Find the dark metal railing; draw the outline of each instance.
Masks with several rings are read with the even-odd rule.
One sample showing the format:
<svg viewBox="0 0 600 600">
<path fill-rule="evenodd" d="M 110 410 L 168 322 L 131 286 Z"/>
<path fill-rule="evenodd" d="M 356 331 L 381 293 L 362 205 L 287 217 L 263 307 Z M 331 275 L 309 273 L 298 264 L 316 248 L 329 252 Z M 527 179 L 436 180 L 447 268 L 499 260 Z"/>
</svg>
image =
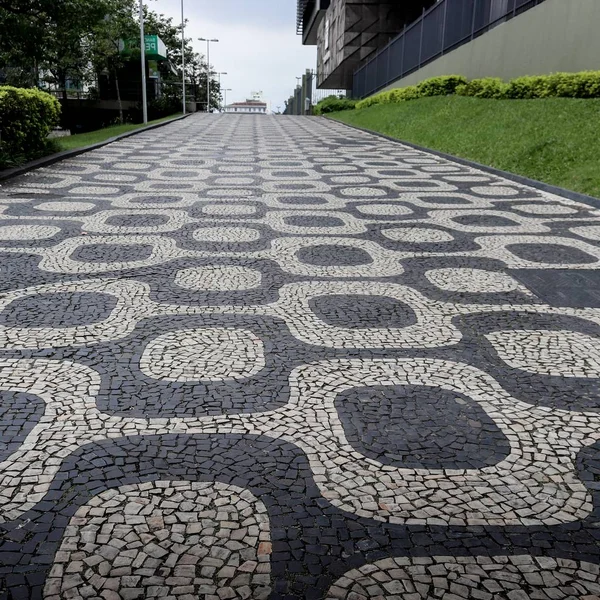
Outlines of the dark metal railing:
<svg viewBox="0 0 600 600">
<path fill-rule="evenodd" d="M 353 86 L 353 97 L 362 98 L 377 92 L 449 52 L 483 34 L 492 28 L 540 4 L 546 0 L 440 0 L 389 43 L 364 65 L 354 73 Z"/>
</svg>

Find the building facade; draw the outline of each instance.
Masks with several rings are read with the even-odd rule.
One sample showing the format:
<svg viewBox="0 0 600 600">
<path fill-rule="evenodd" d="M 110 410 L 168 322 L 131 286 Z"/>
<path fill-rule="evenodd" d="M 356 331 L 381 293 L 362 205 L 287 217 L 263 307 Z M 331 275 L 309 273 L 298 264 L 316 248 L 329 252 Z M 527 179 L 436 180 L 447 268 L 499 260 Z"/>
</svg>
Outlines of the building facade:
<svg viewBox="0 0 600 600">
<path fill-rule="evenodd" d="M 407 0 L 403 2 L 396 0 L 298 0 L 298 33 L 301 34 L 305 45 L 317 45 L 318 50 L 317 69 L 317 86 L 323 89 L 352 89 L 354 71 L 366 62 L 426 9 L 435 4 L 436 0 Z"/>
<path fill-rule="evenodd" d="M 600 0 L 395 0 L 298 0 L 298 32 L 302 34 L 304 44 L 316 44 L 318 48 L 317 83 L 320 89 L 348 89 L 353 97 L 362 98 L 382 90 L 416 84 L 428 77 L 458 73 L 469 78 L 492 77 L 509 78 L 563 71 L 573 72 L 598 69 L 600 52 L 598 25 L 600 21 Z"/>
<path fill-rule="evenodd" d="M 262 101 L 249 99 L 243 102 L 237 102 L 228 105 L 224 108 L 226 113 L 259 114 L 267 114 L 267 104 Z"/>
<path fill-rule="evenodd" d="M 353 96 L 360 98 L 384 90 L 416 84 L 430 77 L 458 73 L 470 79 L 485 77 L 498 77 L 505 80 L 526 75 L 541 75 L 557 72 L 574 72 L 599 69 L 600 37 L 597 32 L 600 21 L 600 2 L 596 0 L 439 0 L 432 7 L 354 73 Z"/>
</svg>

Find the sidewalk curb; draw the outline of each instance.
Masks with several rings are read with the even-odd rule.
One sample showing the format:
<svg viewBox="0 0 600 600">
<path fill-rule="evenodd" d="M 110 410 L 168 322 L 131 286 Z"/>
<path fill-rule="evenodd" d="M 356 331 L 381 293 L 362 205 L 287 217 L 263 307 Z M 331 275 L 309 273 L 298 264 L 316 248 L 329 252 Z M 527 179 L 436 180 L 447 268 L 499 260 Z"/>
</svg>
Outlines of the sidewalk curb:
<svg viewBox="0 0 600 600">
<path fill-rule="evenodd" d="M 109 144 L 135 135 L 141 133 L 155 129 L 190 117 L 194 113 L 190 113 L 163 122 L 154 124 L 118 135 L 98 143 L 92 145 L 57 153 L 34 160 L 18 167 L 2 170 L 0 170 L 0 181 L 5 181 L 22 175 L 36 169 L 52 165 L 63 160 L 71 158 L 103 147 Z"/>
<path fill-rule="evenodd" d="M 444 159 L 489 173 L 539 190 L 592 206 L 592 207 L 600 209 L 600 199 L 548 184 L 519 175 L 498 169 L 469 160 L 425 147 L 380 133 L 376 131 L 345 123 L 329 117 L 323 117 L 352 129 L 371 134 L 375 136 L 425 152 L 432 154 Z"/>
</svg>

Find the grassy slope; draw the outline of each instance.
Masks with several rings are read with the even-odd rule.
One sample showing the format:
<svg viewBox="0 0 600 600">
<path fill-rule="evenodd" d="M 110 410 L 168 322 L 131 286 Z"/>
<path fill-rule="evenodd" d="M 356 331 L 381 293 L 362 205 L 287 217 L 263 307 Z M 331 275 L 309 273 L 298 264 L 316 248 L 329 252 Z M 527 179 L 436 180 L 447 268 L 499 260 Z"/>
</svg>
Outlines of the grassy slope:
<svg viewBox="0 0 600 600">
<path fill-rule="evenodd" d="M 91 145 L 102 142 L 112 137 L 144 127 L 144 124 L 127 124 L 121 125 L 113 126 L 87 133 L 78 134 L 63 138 L 59 138 L 55 141 L 60 146 L 60 150 L 71 150 Z M 147 124 L 151 125 L 175 118 L 180 115 L 177 114 L 150 122 Z"/>
<path fill-rule="evenodd" d="M 362 110 L 336 113 L 333 117 L 346 123 L 373 130 L 397 138 L 569 189 L 600 197 L 600 99 L 587 100 L 556 98 L 529 100 L 486 100 L 464 97 L 452 96 L 425 98 L 393 105 L 378 105 Z"/>
</svg>

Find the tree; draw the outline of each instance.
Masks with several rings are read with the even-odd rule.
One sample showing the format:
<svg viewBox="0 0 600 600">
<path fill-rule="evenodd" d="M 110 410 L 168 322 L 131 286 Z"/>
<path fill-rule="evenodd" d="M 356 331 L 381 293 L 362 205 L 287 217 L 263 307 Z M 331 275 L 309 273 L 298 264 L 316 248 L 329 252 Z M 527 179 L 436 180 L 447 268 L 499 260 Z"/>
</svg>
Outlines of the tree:
<svg viewBox="0 0 600 600">
<path fill-rule="evenodd" d="M 60 0 L 0 0 L 0 9 L 13 14 L 19 14 L 33 18 L 35 18 L 41 15 L 50 15 L 59 8 Z"/>
<path fill-rule="evenodd" d="M 122 88 L 119 78 L 127 61 L 140 60 L 135 41 L 131 46 L 133 50 L 127 57 L 123 52 L 122 40 L 139 40 L 138 8 L 136 0 L 0 0 L 0 74 L 5 82 L 24 87 L 38 86 L 41 73 L 45 81 L 56 84 L 62 91 L 63 110 L 68 110 L 67 81 L 95 82 L 99 73 L 106 73 L 115 86 L 121 119 L 123 119 Z M 181 47 L 181 24 L 174 24 L 173 20 L 155 12 L 144 6 L 147 34 L 156 34 L 164 41 L 168 50 L 169 60 L 160 65 L 163 95 L 181 99 L 182 62 Z M 197 100 L 206 97 L 206 77 L 207 67 L 203 56 L 194 52 L 191 40 L 186 39 L 184 49 L 186 61 L 186 80 L 192 83 Z M 210 80 L 213 93 L 211 105 L 218 108 L 220 101 L 220 88 L 213 75 Z"/>
<path fill-rule="evenodd" d="M 136 58 L 136 52 L 131 56 L 124 55 L 122 43 L 126 40 L 132 40 L 139 36 L 139 26 L 134 17 L 135 9 L 135 0 L 107 0 L 107 11 L 103 19 L 93 28 L 90 47 L 90 60 L 94 74 L 106 71 L 114 79 L 119 109 L 119 117 L 121 124 L 124 120 L 119 78 L 119 72 L 128 60 Z"/>
<path fill-rule="evenodd" d="M 67 79 L 81 82 L 89 76 L 90 60 L 89 46 L 92 32 L 97 23 L 102 21 L 106 13 L 107 6 L 105 0 L 79 0 L 75 3 L 71 0 L 64 3 L 63 7 L 56 22 L 50 22 L 47 29 L 48 35 L 44 46 L 44 55 L 39 65 L 51 73 L 62 92 L 65 107 L 67 99 Z"/>
<path fill-rule="evenodd" d="M 36 68 L 39 60 L 43 55 L 43 48 L 46 37 L 45 26 L 49 21 L 49 17 L 39 5 L 34 8 L 32 0 L 27 0 L 21 4 L 16 0 L 0 0 L 0 68 L 3 72 L 6 82 L 21 87 L 34 87 L 37 82 Z M 32 12 L 27 12 L 28 8 Z"/>
<path fill-rule="evenodd" d="M 174 24 L 172 18 L 168 18 L 163 14 L 158 14 L 146 8 L 145 12 L 146 32 L 158 35 L 163 41 L 168 51 L 168 62 L 162 63 L 160 67 L 161 77 L 165 88 L 175 95 L 181 100 L 182 94 L 181 89 L 182 73 L 181 24 Z M 190 83 L 192 88 L 190 91 L 195 95 L 195 101 L 204 102 L 207 96 L 207 64 L 204 55 L 194 52 L 191 39 L 186 38 L 184 48 L 186 81 Z M 221 99 L 221 91 L 219 82 L 212 73 L 211 78 L 211 108 L 220 109 Z"/>
<path fill-rule="evenodd" d="M 48 69 L 60 84 L 64 84 L 68 76 L 79 77 L 87 65 L 85 47 L 85 41 L 94 25 L 106 14 L 108 0 L 0 0 L 0 68 L 12 68 L 15 72 L 21 70 L 21 80 L 26 72 L 26 81 L 32 86 L 37 84 L 39 69 Z"/>
</svg>

